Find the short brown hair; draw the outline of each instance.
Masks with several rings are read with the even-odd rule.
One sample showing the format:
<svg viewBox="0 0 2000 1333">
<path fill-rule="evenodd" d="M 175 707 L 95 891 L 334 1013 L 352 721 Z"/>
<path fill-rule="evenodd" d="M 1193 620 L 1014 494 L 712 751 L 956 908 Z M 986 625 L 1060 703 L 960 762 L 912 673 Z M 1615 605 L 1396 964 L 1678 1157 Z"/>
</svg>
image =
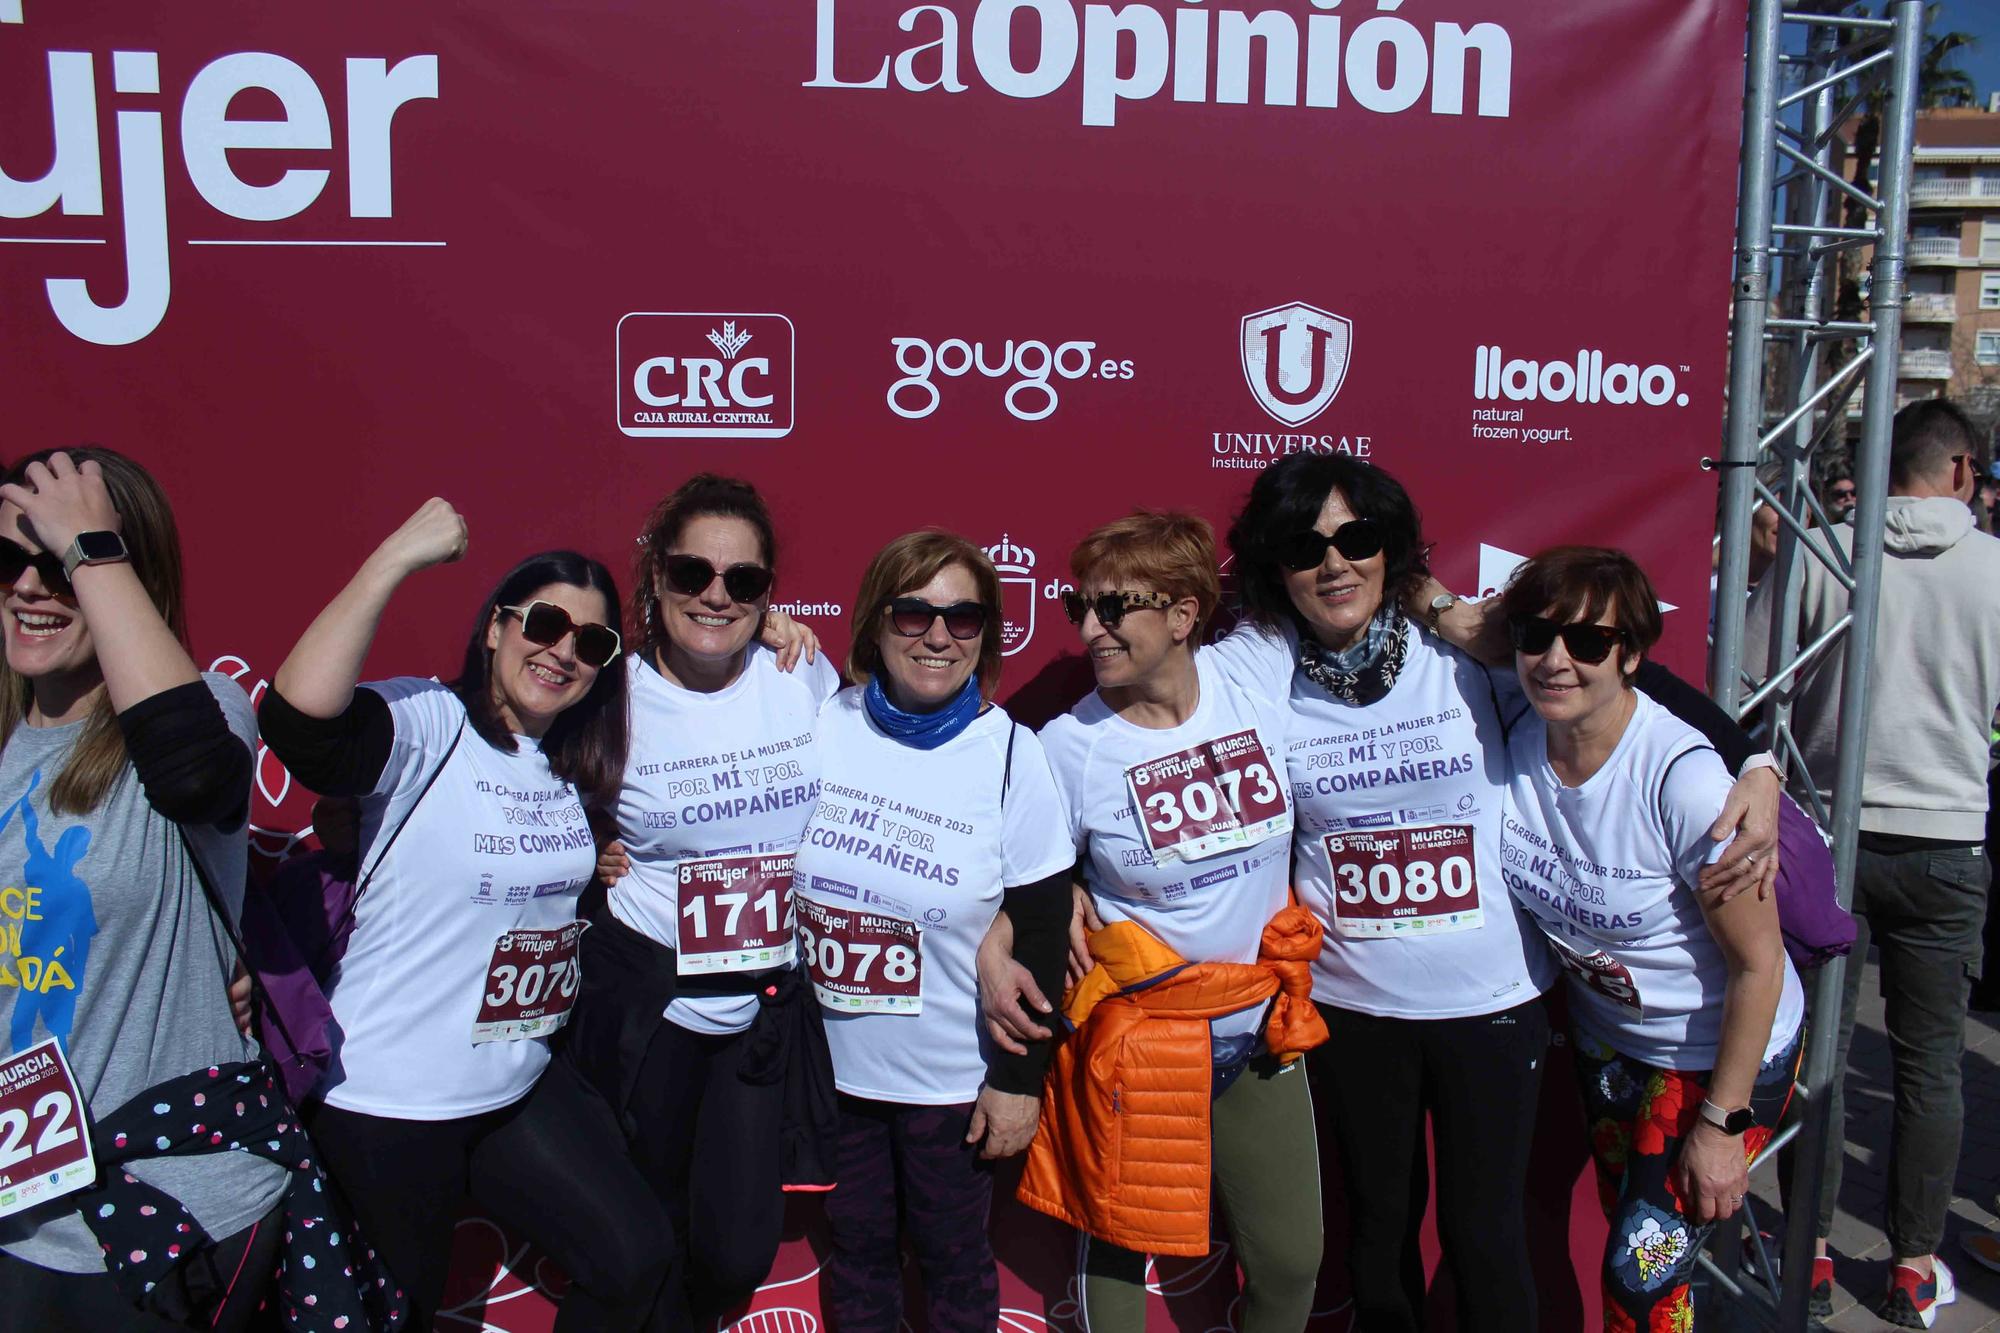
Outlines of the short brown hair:
<svg viewBox="0 0 2000 1333">
<path fill-rule="evenodd" d="M 1094 530 L 1071 552 L 1070 569 L 1079 586 L 1093 579 L 1113 583 L 1140 582 L 1177 600 L 1192 597 L 1197 601 L 1197 617 L 1190 644 L 1200 644 L 1220 600 L 1220 576 L 1213 528 L 1207 520 L 1186 512 L 1143 509 Z"/>
<path fill-rule="evenodd" d="M 925 585 L 949 566 L 959 565 L 971 573 L 987 615 L 977 666 L 982 696 L 990 701 L 996 692 L 1001 673 L 1003 629 L 999 578 L 991 560 L 981 548 L 955 534 L 938 529 L 925 529 L 903 535 L 889 542 L 870 562 L 855 600 L 847 672 L 852 683 L 865 684 L 882 668 L 878 639 L 881 612 L 892 599 Z"/>
<path fill-rule="evenodd" d="M 1608 608 L 1615 609 L 1616 624 L 1630 636 L 1631 655 L 1636 662 L 1658 642 L 1663 628 L 1656 593 L 1645 571 L 1628 554 L 1614 549 L 1585 546 L 1562 546 L 1539 553 L 1516 571 L 1500 598 L 1503 615 L 1510 622 L 1548 614 L 1561 621 L 1594 621 Z"/>
</svg>

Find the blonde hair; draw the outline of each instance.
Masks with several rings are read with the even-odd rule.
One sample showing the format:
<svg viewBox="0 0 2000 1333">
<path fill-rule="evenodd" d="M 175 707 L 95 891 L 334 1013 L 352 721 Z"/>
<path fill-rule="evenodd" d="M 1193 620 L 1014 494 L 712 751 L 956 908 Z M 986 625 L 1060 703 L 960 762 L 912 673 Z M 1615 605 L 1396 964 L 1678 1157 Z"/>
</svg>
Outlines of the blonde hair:
<svg viewBox="0 0 2000 1333">
<path fill-rule="evenodd" d="M 1073 550 L 1070 561 L 1071 573 L 1080 588 L 1091 580 L 1112 585 L 1134 581 L 1179 600 L 1192 597 L 1197 602 L 1196 622 L 1189 643 L 1200 644 L 1222 597 L 1214 530 L 1207 520 L 1186 512 L 1143 509 L 1093 530 Z"/>
<path fill-rule="evenodd" d="M 186 642 L 180 543 L 171 508 L 163 491 L 142 466 L 114 451 L 93 445 L 64 450 L 78 467 L 93 460 L 99 468 L 120 521 L 120 529 L 134 569 L 159 614 L 179 641 Z M 58 814 L 79 815 L 95 810 L 129 765 L 129 756 L 107 692 L 100 690 L 85 719 L 81 736 L 48 791 L 49 808 Z M 25 720 L 33 701 L 33 684 L 0 658 L 0 749 Z M 45 460 L 56 450 L 43 450 L 18 461 L 7 473 L 7 482 L 22 483 L 28 464 Z"/>
<path fill-rule="evenodd" d="M 1001 673 L 1002 651 L 1001 594 L 997 572 L 984 551 L 964 538 L 939 529 L 924 529 L 892 539 L 871 561 L 865 573 L 854 606 L 846 674 L 854 684 L 866 684 L 883 666 L 879 644 L 881 613 L 890 601 L 925 585 L 945 569 L 955 565 L 966 569 L 972 576 L 987 614 L 977 666 L 982 696 L 990 701 L 996 692 Z"/>
</svg>

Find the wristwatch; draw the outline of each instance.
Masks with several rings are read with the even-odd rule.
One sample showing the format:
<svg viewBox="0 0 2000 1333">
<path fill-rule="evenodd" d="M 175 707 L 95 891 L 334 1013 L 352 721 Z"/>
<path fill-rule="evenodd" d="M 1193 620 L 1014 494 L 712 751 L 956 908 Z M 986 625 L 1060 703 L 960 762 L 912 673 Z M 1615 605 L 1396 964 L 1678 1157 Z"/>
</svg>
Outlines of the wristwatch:
<svg viewBox="0 0 2000 1333">
<path fill-rule="evenodd" d="M 80 566 L 119 562 L 129 560 L 129 552 L 120 534 L 108 529 L 79 532 L 61 557 L 65 578 L 72 578 Z"/>
<path fill-rule="evenodd" d="M 1727 1135 L 1736 1136 L 1742 1134 L 1755 1123 L 1754 1112 L 1746 1107 L 1727 1112 L 1710 1100 L 1704 1099 L 1698 1108 L 1701 1118 Z"/>
<path fill-rule="evenodd" d="M 1443 614 L 1448 611 L 1458 603 L 1459 599 L 1454 593 L 1444 592 L 1437 595 L 1430 600 L 1426 616 L 1426 627 L 1434 636 L 1438 634 L 1440 620 Z"/>
</svg>

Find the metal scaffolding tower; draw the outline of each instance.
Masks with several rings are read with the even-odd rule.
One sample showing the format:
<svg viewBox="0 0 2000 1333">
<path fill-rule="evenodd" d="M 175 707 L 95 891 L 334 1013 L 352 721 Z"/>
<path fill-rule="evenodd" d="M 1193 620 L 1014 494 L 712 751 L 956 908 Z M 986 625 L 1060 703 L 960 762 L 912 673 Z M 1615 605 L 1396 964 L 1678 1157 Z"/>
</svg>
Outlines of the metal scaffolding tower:
<svg viewBox="0 0 2000 1333">
<path fill-rule="evenodd" d="M 1720 556 L 1710 677 L 1715 698 L 1747 724 L 1761 711 L 1773 749 L 1794 778 L 1805 768 L 1783 695 L 1813 663 L 1836 651 L 1845 655 L 1832 809 L 1812 796 L 1813 814 L 1831 834 L 1841 903 L 1852 897 L 1902 310 L 1909 189 L 1924 17 L 1922 0 L 1896 0 L 1872 18 L 1858 7 L 1799 0 L 1751 0 L 1728 409 L 1721 477 Z M 1808 1044 L 1794 1101 L 1798 1114 L 1752 1166 L 1761 1166 L 1789 1141 L 1797 1155 L 1780 1284 L 1751 1217 L 1755 1278 L 1740 1270 L 1733 1229 L 1703 1262 L 1718 1286 L 1791 1331 L 1806 1328 L 1821 1154 L 1829 1128 L 1823 1089 L 1843 1072 L 1832 1067 L 1845 962 L 1837 959 L 1812 976 Z M 1855 390 L 1861 387 L 1861 435 L 1853 456 L 1858 495 L 1851 557 L 1833 540 L 1812 483 L 1812 460 L 1828 438 L 1839 438 Z M 1766 574 L 1776 598 L 1769 662 L 1743 663 L 1751 516 L 1760 503 L 1772 506 L 1781 522 L 1777 559 Z M 1850 595 L 1849 615 L 1811 644 L 1797 642 L 1805 559 L 1819 560 Z M 1839 132 L 1864 106 L 1878 109 L 1881 128 L 1878 183 L 1843 175 Z M 1844 256 L 1872 248 L 1868 318 L 1834 319 Z M 1784 470 L 1775 488 L 1757 479 L 1756 465 L 1774 459 Z M 1859 205 L 1861 226 L 1842 223 L 1848 206 Z"/>
</svg>

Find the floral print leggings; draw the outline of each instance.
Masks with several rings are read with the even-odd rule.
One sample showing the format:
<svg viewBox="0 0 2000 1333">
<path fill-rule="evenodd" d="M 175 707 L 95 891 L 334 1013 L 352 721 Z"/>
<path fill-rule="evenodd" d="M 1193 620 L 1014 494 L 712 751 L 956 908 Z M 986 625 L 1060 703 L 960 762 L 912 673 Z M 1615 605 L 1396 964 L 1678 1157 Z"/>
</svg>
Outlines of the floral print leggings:
<svg viewBox="0 0 2000 1333">
<path fill-rule="evenodd" d="M 1687 1333 L 1695 1327 L 1688 1279 L 1713 1223 L 1699 1226 L 1683 1212 L 1683 1202 L 1668 1176 L 1683 1137 L 1697 1121 L 1711 1071 L 1678 1071 L 1645 1064 L 1580 1033 L 1573 1033 L 1575 1059 L 1602 1204 L 1611 1225 L 1601 1277 L 1606 1333 Z M 1750 1101 L 1757 1123 L 1742 1136 L 1746 1157 L 1753 1157 L 1768 1142 L 1789 1101 L 1801 1048 L 1796 1033 L 1789 1044 L 1760 1068 Z"/>
</svg>

